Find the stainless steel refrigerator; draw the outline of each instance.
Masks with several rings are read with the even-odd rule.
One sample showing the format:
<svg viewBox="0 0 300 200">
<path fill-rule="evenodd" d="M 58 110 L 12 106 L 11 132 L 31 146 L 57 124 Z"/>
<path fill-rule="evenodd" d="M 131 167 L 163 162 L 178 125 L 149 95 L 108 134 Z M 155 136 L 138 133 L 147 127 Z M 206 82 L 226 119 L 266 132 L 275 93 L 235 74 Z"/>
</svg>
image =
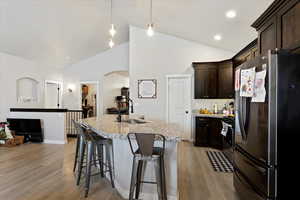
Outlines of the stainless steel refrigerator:
<svg viewBox="0 0 300 200">
<path fill-rule="evenodd" d="M 298 196 L 298 192 L 300 188 L 297 183 L 293 183 L 299 174 L 300 165 L 296 164 L 300 159 L 300 142 L 299 138 L 300 132 L 300 55 L 288 53 L 284 51 L 270 51 L 267 57 L 261 57 L 245 63 L 238 67 L 236 70 L 243 70 L 255 67 L 256 73 L 266 70 L 265 87 L 266 94 L 264 102 L 252 102 L 252 97 L 240 97 L 240 90 L 244 87 L 240 85 L 240 77 L 236 80 L 237 82 L 235 97 L 236 111 L 236 125 L 234 155 L 234 185 L 237 193 L 241 200 L 284 200 L 293 199 Z"/>
</svg>

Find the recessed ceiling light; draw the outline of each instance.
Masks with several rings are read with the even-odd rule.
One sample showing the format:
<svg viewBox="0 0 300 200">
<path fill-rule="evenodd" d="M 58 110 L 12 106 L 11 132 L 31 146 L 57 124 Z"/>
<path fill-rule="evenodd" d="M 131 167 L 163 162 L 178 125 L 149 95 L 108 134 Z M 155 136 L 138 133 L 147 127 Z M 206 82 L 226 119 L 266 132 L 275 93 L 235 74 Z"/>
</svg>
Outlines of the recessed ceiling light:
<svg viewBox="0 0 300 200">
<path fill-rule="evenodd" d="M 214 37 L 214 40 L 218 41 L 222 40 L 222 36 L 220 34 L 216 34 Z"/>
<path fill-rule="evenodd" d="M 236 16 L 236 11 L 234 10 L 230 10 L 226 12 L 226 17 L 229 18 L 235 18 Z"/>
</svg>

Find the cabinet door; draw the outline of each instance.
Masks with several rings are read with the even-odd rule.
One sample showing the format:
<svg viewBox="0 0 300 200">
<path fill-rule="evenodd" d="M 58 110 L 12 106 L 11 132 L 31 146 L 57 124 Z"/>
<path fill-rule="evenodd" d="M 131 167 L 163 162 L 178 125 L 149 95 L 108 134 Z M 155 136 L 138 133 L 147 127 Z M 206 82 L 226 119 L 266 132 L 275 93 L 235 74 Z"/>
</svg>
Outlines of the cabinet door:
<svg viewBox="0 0 300 200">
<path fill-rule="evenodd" d="M 278 27 L 277 26 L 278 33 L 277 37 L 278 41 L 278 48 L 289 49 L 294 49 L 298 47 L 300 47 L 300 2 L 295 0 L 291 0 L 289 3 L 284 6 L 284 8 L 279 11 L 277 15 Z"/>
<path fill-rule="evenodd" d="M 209 122 L 207 118 L 204 118 L 196 117 L 196 127 L 195 142 L 195 146 L 209 147 Z"/>
<path fill-rule="evenodd" d="M 233 98 L 234 91 L 233 90 L 233 65 L 231 61 L 225 61 L 221 63 L 220 63 L 218 67 L 218 97 L 221 98 Z"/>
<path fill-rule="evenodd" d="M 221 134 L 222 127 L 222 123 L 220 119 L 216 119 L 212 118 L 210 119 L 209 128 L 210 133 L 209 136 L 209 145 L 210 147 L 222 150 L 223 148 L 223 136 Z"/>
<path fill-rule="evenodd" d="M 208 98 L 216 98 L 217 96 L 217 68 L 215 64 L 202 64 L 196 67 L 195 68 L 195 99 Z"/>
<path fill-rule="evenodd" d="M 260 29 L 258 35 L 259 33 L 259 39 L 258 37 L 259 43 L 259 51 L 260 55 L 264 56 L 267 55 L 268 51 L 268 50 L 272 50 L 276 49 L 276 17 L 274 17 L 261 28 Z"/>
</svg>

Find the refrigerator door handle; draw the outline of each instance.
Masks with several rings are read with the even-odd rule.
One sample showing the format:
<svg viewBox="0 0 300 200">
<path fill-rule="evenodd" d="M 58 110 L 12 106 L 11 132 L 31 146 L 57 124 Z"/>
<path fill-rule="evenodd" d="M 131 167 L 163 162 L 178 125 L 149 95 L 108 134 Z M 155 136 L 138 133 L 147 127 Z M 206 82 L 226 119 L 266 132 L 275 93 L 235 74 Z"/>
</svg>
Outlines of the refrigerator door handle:
<svg viewBox="0 0 300 200">
<path fill-rule="evenodd" d="M 244 128 L 245 126 L 244 130 L 248 127 L 249 123 L 249 117 L 250 105 L 249 100 L 248 98 L 244 98 L 243 103 L 243 110 L 244 114 L 243 112 L 244 116 L 243 115 L 244 122 L 243 122 L 244 124 Z"/>
<path fill-rule="evenodd" d="M 243 97 L 239 97 L 238 100 L 239 109 L 238 110 L 239 123 L 242 136 L 242 138 L 245 142 L 246 138 L 245 130 L 244 121 L 244 117 L 243 119 L 244 112 L 242 104 L 243 100 Z"/>
</svg>

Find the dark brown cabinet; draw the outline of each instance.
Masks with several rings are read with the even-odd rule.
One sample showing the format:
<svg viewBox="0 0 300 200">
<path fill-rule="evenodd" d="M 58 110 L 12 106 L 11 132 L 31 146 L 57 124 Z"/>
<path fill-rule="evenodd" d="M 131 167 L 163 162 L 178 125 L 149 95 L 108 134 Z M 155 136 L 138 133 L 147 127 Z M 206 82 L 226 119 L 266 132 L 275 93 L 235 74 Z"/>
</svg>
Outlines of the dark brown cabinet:
<svg viewBox="0 0 300 200">
<path fill-rule="evenodd" d="M 277 39 L 279 48 L 288 49 L 294 49 L 296 50 L 300 48 L 300 2 L 298 1 L 292 0 L 284 6 L 282 8 L 278 13 L 277 15 L 278 27 L 277 29 L 278 35 Z"/>
<path fill-rule="evenodd" d="M 200 117 L 196 117 L 196 127 L 195 142 L 195 146 L 206 147 L 210 147 L 222 150 L 223 148 L 223 136 L 221 135 L 222 125 L 221 119 L 215 118 Z"/>
<path fill-rule="evenodd" d="M 195 71 L 195 99 L 219 98 L 233 98 L 233 66 L 231 60 L 227 60 L 219 62 L 199 63 L 192 63 Z"/>
<path fill-rule="evenodd" d="M 244 48 L 232 58 L 233 66 L 233 68 L 235 68 L 244 63 L 245 62 L 246 62 L 257 57 L 259 54 L 257 45 L 258 45 L 257 39 L 256 39 L 253 41 Z"/>
<path fill-rule="evenodd" d="M 225 62 L 220 62 L 218 66 L 218 98 L 231 98 L 235 97 L 233 95 L 233 66 L 232 61 L 223 61 Z"/>
<path fill-rule="evenodd" d="M 300 4 L 299 0 L 275 0 L 270 6 L 252 25 L 258 32 L 258 46 L 259 54 L 263 56 L 267 54 L 268 50 L 281 49 L 285 49 L 290 50 L 293 52 L 299 52 L 300 44 Z"/>
<path fill-rule="evenodd" d="M 195 146 L 208 147 L 209 145 L 209 122 L 208 118 L 204 118 L 196 117 L 196 127 L 195 142 Z"/>
<path fill-rule="evenodd" d="M 276 19 L 274 18 L 267 23 L 259 30 L 258 35 L 259 47 L 258 47 L 260 55 L 267 55 L 268 51 L 268 50 L 277 48 L 276 47 Z"/>
<path fill-rule="evenodd" d="M 217 98 L 217 67 L 218 66 L 213 63 L 201 63 L 197 64 L 194 64 L 195 74 L 195 99 L 206 98 Z"/>
</svg>

